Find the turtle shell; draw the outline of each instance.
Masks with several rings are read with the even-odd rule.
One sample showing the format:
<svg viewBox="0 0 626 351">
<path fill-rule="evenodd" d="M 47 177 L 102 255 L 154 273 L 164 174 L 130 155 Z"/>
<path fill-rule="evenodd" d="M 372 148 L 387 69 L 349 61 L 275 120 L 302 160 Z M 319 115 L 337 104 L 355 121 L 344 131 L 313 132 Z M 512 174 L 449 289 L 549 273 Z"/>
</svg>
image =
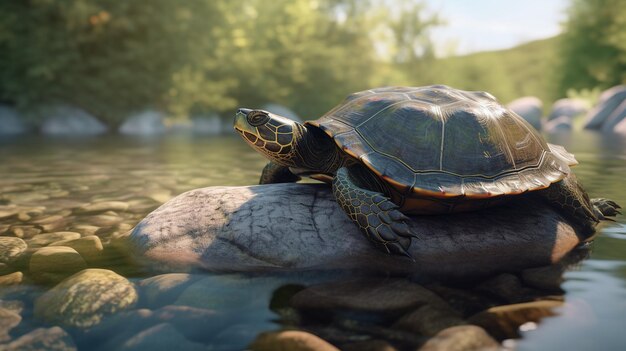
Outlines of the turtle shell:
<svg viewBox="0 0 626 351">
<path fill-rule="evenodd" d="M 317 120 L 306 123 L 318 127 L 331 137 L 341 149 L 367 166 L 405 197 L 409 194 L 439 198 L 446 198 L 463 196 L 467 198 L 489 198 L 502 195 L 516 194 L 546 188 L 552 183 L 560 181 L 570 172 L 570 166 L 578 163 L 563 147 L 548 144 L 533 127 L 522 118 L 502 105 L 489 93 L 458 90 L 447 86 L 429 86 L 425 87 L 391 87 L 368 90 L 350 95 L 339 105 Z"/>
</svg>

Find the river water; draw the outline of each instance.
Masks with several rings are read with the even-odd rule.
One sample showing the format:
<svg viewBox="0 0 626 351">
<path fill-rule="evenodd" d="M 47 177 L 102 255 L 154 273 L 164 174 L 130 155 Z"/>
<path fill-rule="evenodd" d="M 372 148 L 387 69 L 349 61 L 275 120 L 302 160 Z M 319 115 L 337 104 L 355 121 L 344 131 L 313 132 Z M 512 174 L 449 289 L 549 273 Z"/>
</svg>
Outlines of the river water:
<svg viewBox="0 0 626 351">
<path fill-rule="evenodd" d="M 104 136 L 90 139 L 60 139 L 36 137 L 0 139 L 0 237 L 21 237 L 29 246 L 21 260 L 0 267 L 0 275 L 23 273 L 17 282 L 0 284 L 0 308 L 20 316 L 21 321 L 7 330 L 9 335 L 3 338 L 0 322 L 0 344 L 13 341 L 37 328 L 47 328 L 64 322 L 51 322 L 33 312 L 36 300 L 59 281 L 33 274 L 27 257 L 40 247 L 52 244 L 50 240 L 36 239 L 49 232 L 79 233 L 81 237 L 97 235 L 106 251 L 113 238 L 126 232 L 151 211 L 178 194 L 195 188 L 220 185 L 242 185 L 255 184 L 265 161 L 236 137 L 204 137 L 172 136 L 149 139 Z M 556 297 L 554 291 L 545 294 L 548 300 L 565 302 L 541 313 L 543 318 L 530 318 L 519 325 L 514 338 L 485 328 L 507 347 L 525 350 L 623 350 L 626 341 L 626 217 L 618 216 L 616 222 L 601 224 L 599 237 L 588 247 L 588 257 L 568 268 Z M 288 309 L 276 309 L 276 291 L 262 292 L 259 284 L 260 303 L 237 309 L 226 318 L 233 327 L 202 337 L 184 334 L 196 346 L 207 349 L 241 349 L 253 341 L 258 333 L 286 325 L 311 331 L 338 345 L 347 345 L 372 339 L 385 340 L 400 349 L 409 349 L 412 341 L 366 328 L 337 328 L 341 333 L 314 326 L 335 324 L 314 315 L 289 319 Z M 608 197 L 626 206 L 626 139 L 587 132 L 547 136 L 551 142 L 563 145 L 581 162 L 575 169 L 576 174 L 592 197 Z M 98 339 L 84 329 L 69 326 L 64 328 L 80 349 L 132 349 L 132 342 L 103 342 L 103 337 L 113 339 L 120 330 L 100 328 Z M 148 276 L 129 266 L 114 253 L 94 261 L 88 261 L 87 266 L 113 270 L 139 286 Z M 219 276 L 210 290 L 214 294 L 233 294 L 232 283 L 224 283 L 222 291 Z M 98 202 L 113 202 L 112 208 L 100 211 L 79 211 L 86 206 Z M 390 324 L 389 320 L 369 317 L 365 324 L 385 328 Z M 138 307 L 157 309 L 159 305 L 147 306 L 140 291 Z M 303 287 L 286 284 L 280 293 L 289 295 L 290 286 L 295 291 Z M 451 298 L 442 289 L 432 288 L 445 299 Z M 220 310 L 220 305 L 204 306 L 196 304 L 195 307 Z M 225 281 L 236 279 L 254 282 L 253 278 L 227 277 Z M 149 343 L 138 343 L 136 347 L 148 349 Z M 58 240 L 71 239 L 63 234 Z M 447 301 L 458 308 L 459 302 Z M 245 289 L 256 289 L 253 283 Z M 174 333 L 173 340 L 181 335 Z"/>
</svg>

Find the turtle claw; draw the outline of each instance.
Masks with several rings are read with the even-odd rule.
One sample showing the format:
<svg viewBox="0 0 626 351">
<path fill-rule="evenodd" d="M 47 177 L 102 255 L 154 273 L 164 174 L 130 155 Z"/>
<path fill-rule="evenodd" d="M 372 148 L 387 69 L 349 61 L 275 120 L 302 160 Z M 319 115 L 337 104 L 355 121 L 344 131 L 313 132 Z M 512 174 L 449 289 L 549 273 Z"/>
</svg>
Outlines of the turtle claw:
<svg viewBox="0 0 626 351">
<path fill-rule="evenodd" d="M 391 253 L 404 256 L 406 257 L 415 263 L 416 262 L 415 260 L 405 248 L 398 242 L 388 242 L 390 243 L 385 243 L 384 245 L 388 252 Z"/>
<path fill-rule="evenodd" d="M 594 208 L 599 212 L 601 216 L 597 216 L 603 220 L 608 220 L 607 216 L 612 217 L 622 213 L 618 210 L 622 207 L 614 201 L 608 199 L 600 198 L 595 198 L 590 200 Z"/>
</svg>

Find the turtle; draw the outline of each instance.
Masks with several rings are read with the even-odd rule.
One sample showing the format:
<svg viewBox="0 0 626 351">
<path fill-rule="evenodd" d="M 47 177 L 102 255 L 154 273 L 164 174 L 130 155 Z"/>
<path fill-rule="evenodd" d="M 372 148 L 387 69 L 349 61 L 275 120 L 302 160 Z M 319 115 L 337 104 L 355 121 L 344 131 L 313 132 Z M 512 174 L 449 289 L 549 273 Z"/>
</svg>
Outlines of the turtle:
<svg viewBox="0 0 626 351">
<path fill-rule="evenodd" d="M 577 180 L 570 167 L 577 164 L 576 158 L 561 146 L 550 144 L 524 119 L 498 102 L 492 94 L 480 91 L 465 91 L 442 85 L 419 87 L 381 87 L 351 94 L 345 100 L 318 119 L 300 123 L 264 110 L 241 108 L 235 114 L 234 128 L 246 142 L 270 160 L 261 173 L 260 184 L 295 182 L 305 176 L 332 184 L 332 191 L 337 203 L 364 235 L 385 252 L 411 257 L 408 250 L 413 238 L 420 238 L 409 226 L 409 215 L 435 215 L 484 209 L 501 204 L 516 196 L 530 192 L 551 204 L 563 215 L 584 230 L 593 232 L 596 223 L 607 215 L 614 216 L 620 206 L 608 199 L 597 199 L 592 202 Z"/>
</svg>

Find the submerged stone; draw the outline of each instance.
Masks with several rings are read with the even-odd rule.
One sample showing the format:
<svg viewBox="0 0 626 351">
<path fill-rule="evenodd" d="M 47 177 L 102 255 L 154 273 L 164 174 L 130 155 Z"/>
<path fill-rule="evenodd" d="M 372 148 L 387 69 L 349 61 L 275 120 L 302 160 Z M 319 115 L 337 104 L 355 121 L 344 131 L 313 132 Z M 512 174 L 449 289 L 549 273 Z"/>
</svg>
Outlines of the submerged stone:
<svg viewBox="0 0 626 351">
<path fill-rule="evenodd" d="M 71 275 L 86 268 L 86 263 L 79 253 L 71 247 L 61 246 L 49 246 L 38 249 L 31 257 L 29 264 L 29 269 L 33 279 L 42 282 L 58 282 Z"/>
<path fill-rule="evenodd" d="M 27 241 L 29 247 L 34 248 L 39 247 L 46 246 L 54 242 L 66 240 L 73 240 L 78 239 L 82 236 L 80 233 L 65 231 L 59 232 L 47 233 L 39 234 Z"/>
<path fill-rule="evenodd" d="M 254 351 L 339 351 L 339 349 L 322 339 L 308 332 L 295 330 L 285 331 L 264 333 L 258 336 L 256 340 L 250 345 L 250 349 Z"/>
<path fill-rule="evenodd" d="M 79 253 L 81 257 L 87 261 L 94 261 L 100 257 L 104 249 L 101 241 L 99 237 L 94 235 L 90 235 L 76 239 L 64 240 L 56 242 L 50 244 L 49 247 L 58 246 L 64 246 L 69 247 L 75 250 Z"/>
<path fill-rule="evenodd" d="M 21 272 L 14 272 L 12 273 L 0 276 L 0 286 L 16 285 L 21 283 L 23 279 L 23 273 Z"/>
<path fill-rule="evenodd" d="M 292 306 L 299 309 L 349 309 L 374 312 L 393 312 L 410 309 L 424 304 L 445 305 L 444 301 L 435 294 L 419 285 L 400 279 L 359 279 L 347 281 L 327 283 L 313 286 L 296 293 L 291 300 Z"/>
<path fill-rule="evenodd" d="M 0 307 L 0 342 L 5 342 L 11 339 L 9 335 L 10 331 L 21 322 L 22 318 L 19 314 L 4 308 Z M 0 344 L 0 350 L 2 347 Z"/>
<path fill-rule="evenodd" d="M 2 236 L 4 237 L 0 237 L 0 263 L 10 264 L 15 261 L 25 252 L 27 248 L 27 244 L 22 239 L 13 237 L 6 237 Z"/>
<path fill-rule="evenodd" d="M 132 307 L 137 301 L 138 295 L 133 284 L 123 277 L 109 270 L 103 269 L 86 269 L 69 277 L 38 298 L 35 303 L 35 317 L 50 323 L 54 323 L 81 328 L 88 328 L 100 323 L 103 317 Z"/>
<path fill-rule="evenodd" d="M 473 316 L 468 319 L 470 323 L 478 325 L 484 328 L 497 338 L 501 340 L 513 338 L 519 338 L 519 326 L 528 322 L 538 322 L 545 317 L 555 315 L 554 309 L 563 305 L 562 301 L 544 300 L 517 304 L 497 306 L 488 309 Z"/>
<path fill-rule="evenodd" d="M 483 329 L 477 326 L 467 325 L 456 326 L 445 329 L 441 331 L 419 348 L 419 351 L 486 351 L 491 350 L 495 351 L 500 349 L 499 343 L 495 340 Z"/>
<path fill-rule="evenodd" d="M 71 351 L 78 350 L 70 335 L 60 327 L 56 326 L 49 328 L 39 328 L 19 337 L 6 345 L 0 345 L 0 349 L 4 351 L 35 351 L 39 350 L 54 351 Z"/>
</svg>

